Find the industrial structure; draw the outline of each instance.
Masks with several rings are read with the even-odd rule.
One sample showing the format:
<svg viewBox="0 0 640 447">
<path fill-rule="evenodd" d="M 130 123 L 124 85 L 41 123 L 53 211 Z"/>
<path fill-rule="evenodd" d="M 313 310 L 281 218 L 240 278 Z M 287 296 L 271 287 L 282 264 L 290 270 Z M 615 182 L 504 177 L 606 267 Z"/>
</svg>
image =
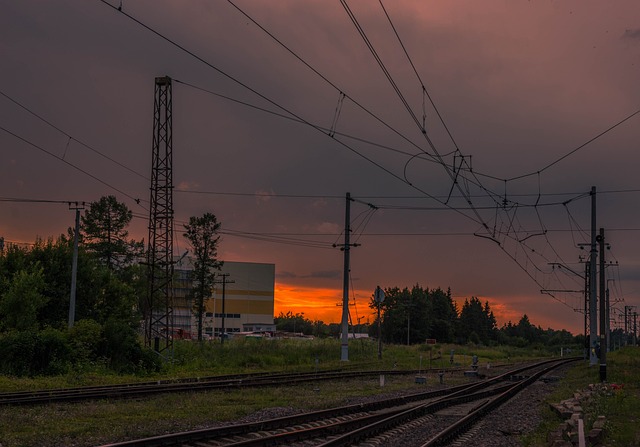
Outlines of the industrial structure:
<svg viewBox="0 0 640 447">
<path fill-rule="evenodd" d="M 171 77 L 156 77 L 155 84 L 151 184 L 148 245 L 147 258 L 148 292 L 143 310 L 145 326 L 145 344 L 159 352 L 170 350 L 172 346 L 173 310 L 173 222 L 174 212 L 173 208 L 172 155 L 172 100 Z"/>
<path fill-rule="evenodd" d="M 275 280 L 275 264 L 224 261 L 221 271 L 216 274 L 217 280 L 211 297 L 205 304 L 205 314 L 203 320 L 203 333 L 206 338 L 214 338 L 247 332 L 272 334 L 275 330 L 274 315 Z M 175 264 L 173 312 L 174 333 L 180 338 L 196 337 L 196 320 L 193 310 L 193 303 L 189 293 L 192 288 L 191 273 L 193 269 L 190 257 L 184 257 Z"/>
</svg>

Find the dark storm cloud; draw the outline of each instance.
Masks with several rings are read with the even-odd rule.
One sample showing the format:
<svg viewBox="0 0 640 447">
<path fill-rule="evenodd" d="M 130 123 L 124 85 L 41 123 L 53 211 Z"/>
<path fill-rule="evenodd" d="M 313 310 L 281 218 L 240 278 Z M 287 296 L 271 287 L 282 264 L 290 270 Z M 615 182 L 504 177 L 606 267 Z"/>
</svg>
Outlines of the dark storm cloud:
<svg viewBox="0 0 640 447">
<path fill-rule="evenodd" d="M 438 113 L 426 104 L 427 133 L 447 164 L 452 165 L 455 147 L 437 117 L 440 113 L 477 177 L 457 181 L 463 190 L 482 196 L 475 211 L 448 211 L 428 197 L 454 195 L 449 205 L 468 207 L 442 164 L 410 155 L 432 151 L 340 5 L 320 0 L 238 1 L 238 5 L 338 87 L 329 85 L 224 2 L 151 0 L 124 2 L 124 10 L 230 75 L 224 76 L 99 2 L 22 0 L 5 4 L 0 19 L 1 90 L 53 123 L 77 140 L 58 132 L 0 96 L 0 125 L 53 152 L 62 162 L 0 130 L 0 142 L 6 162 L 0 166 L 0 196 L 89 201 L 114 193 L 137 213 L 130 234 L 146 239 L 154 77 L 167 75 L 209 91 L 288 115 L 282 110 L 230 79 L 238 80 L 314 125 L 330 128 L 342 93 L 346 93 L 336 130 L 357 138 L 327 135 L 312 126 L 268 114 L 176 82 L 173 87 L 174 184 L 187 191 L 174 194 L 177 228 L 191 216 L 213 211 L 226 229 L 220 248 L 220 258 L 276 263 L 278 282 L 300 288 L 321 287 L 341 297 L 343 253 L 330 247 L 343 241 L 346 191 L 363 200 L 350 204 L 355 228 L 380 236 L 363 236 L 350 254 L 354 288 L 369 291 L 381 287 L 451 287 L 455 296 L 490 298 L 500 312 L 515 321 L 523 313 L 536 316 L 534 323 L 546 326 L 542 319 L 580 323 L 572 309 L 540 294 L 540 288 L 575 288 L 566 277 L 548 275 L 548 262 L 561 260 L 579 269 L 577 243 L 583 242 L 590 223 L 588 197 L 561 204 L 596 184 L 598 191 L 638 190 L 638 116 L 547 169 L 542 169 L 630 114 L 640 106 L 637 59 L 611 30 L 622 30 L 631 47 L 638 41 L 637 0 L 620 0 L 614 8 L 598 0 L 542 2 L 399 0 L 387 3 L 388 11 L 418 72 L 438 107 Z M 377 2 L 354 2 L 351 6 L 418 119 L 422 119 L 424 92 Z M 2 203 L 0 237 L 26 241 L 66 232 L 74 218 L 67 206 Z M 640 227 L 637 193 L 598 195 L 599 226 L 635 229 Z M 628 301 L 636 302 L 638 238 L 633 232 L 609 234 Z M 504 235 L 508 227 L 519 228 L 526 247 L 508 238 L 492 240 L 472 236 L 488 229 Z M 76 144 L 79 139 L 142 175 L 133 174 Z M 488 190 L 505 198 L 504 208 L 485 198 Z M 367 203 L 391 205 L 370 215 Z M 140 204 L 114 191 L 114 187 L 142 200 Z M 71 163 L 103 181 L 99 182 L 69 165 Z M 368 114 L 368 110 L 392 127 L 393 131 Z M 534 207 L 540 194 L 540 202 L 560 204 Z M 503 180 L 529 173 L 534 174 L 514 181 Z M 524 204 L 509 209 L 509 199 Z M 379 198 L 401 196 L 403 201 Z M 326 300 L 335 311 L 333 296 Z"/>
</svg>

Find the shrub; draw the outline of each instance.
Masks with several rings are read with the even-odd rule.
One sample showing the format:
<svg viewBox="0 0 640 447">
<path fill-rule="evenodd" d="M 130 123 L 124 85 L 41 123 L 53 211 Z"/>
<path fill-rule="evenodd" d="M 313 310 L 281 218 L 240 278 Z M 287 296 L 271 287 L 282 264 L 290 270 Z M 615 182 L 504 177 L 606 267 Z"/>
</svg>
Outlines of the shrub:
<svg viewBox="0 0 640 447">
<path fill-rule="evenodd" d="M 159 371 L 161 368 L 161 359 L 155 352 L 140 345 L 137 334 L 133 328 L 126 323 L 116 320 L 108 320 L 104 327 L 100 353 L 106 358 L 109 368 L 119 373 L 146 373 L 154 371 Z"/>
<path fill-rule="evenodd" d="M 71 349 L 65 333 L 55 329 L 48 328 L 40 332 L 11 332 L 4 335 L 0 340 L 0 372 L 4 374 L 18 376 L 55 375 L 66 373 L 71 365 Z"/>
<path fill-rule="evenodd" d="M 31 375 L 31 367 L 33 352 L 35 345 L 36 334 L 31 332 L 9 332 L 0 338 L 0 373 L 7 375 L 22 376 Z"/>
<path fill-rule="evenodd" d="M 69 331 L 69 336 L 70 344 L 73 350 L 74 362 L 80 364 L 98 359 L 101 338 L 102 334 L 102 327 L 97 321 L 86 319 L 83 320 L 77 321 Z"/>
<path fill-rule="evenodd" d="M 71 365 L 72 350 L 68 338 L 68 334 L 59 330 L 51 328 L 47 328 L 37 334 L 32 362 L 31 371 L 32 375 L 45 375 L 49 376 L 67 373 Z"/>
</svg>

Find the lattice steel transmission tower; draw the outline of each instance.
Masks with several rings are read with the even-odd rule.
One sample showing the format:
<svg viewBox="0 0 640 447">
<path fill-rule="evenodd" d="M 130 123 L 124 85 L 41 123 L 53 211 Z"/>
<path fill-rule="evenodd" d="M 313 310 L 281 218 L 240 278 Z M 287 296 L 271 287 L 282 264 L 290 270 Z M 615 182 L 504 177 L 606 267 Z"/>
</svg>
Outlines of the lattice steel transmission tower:
<svg viewBox="0 0 640 447">
<path fill-rule="evenodd" d="M 148 286 L 145 321 L 145 344 L 159 352 L 171 350 L 172 346 L 173 312 L 173 206 L 172 159 L 172 100 L 171 77 L 156 77 L 155 84 L 152 166 L 150 195 L 149 233 L 147 257 L 148 269 Z"/>
</svg>

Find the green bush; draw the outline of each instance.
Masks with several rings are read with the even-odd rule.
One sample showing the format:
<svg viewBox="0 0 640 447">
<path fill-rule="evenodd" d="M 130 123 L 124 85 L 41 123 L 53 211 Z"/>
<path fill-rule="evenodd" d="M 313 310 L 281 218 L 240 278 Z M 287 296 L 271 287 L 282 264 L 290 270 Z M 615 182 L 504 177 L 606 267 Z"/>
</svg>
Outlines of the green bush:
<svg viewBox="0 0 640 447">
<path fill-rule="evenodd" d="M 161 359 L 156 353 L 149 349 L 143 348 L 139 343 L 137 334 L 133 328 L 126 323 L 118 320 L 109 320 L 104 326 L 99 353 L 107 360 L 108 367 L 118 373 L 129 373 L 142 374 L 161 370 Z"/>
<path fill-rule="evenodd" d="M 81 365 L 97 360 L 99 356 L 99 351 L 102 334 L 102 327 L 97 321 L 86 319 L 77 321 L 69 331 L 69 338 L 70 344 L 73 350 L 74 363 Z"/>
<path fill-rule="evenodd" d="M 0 372 L 7 375 L 22 376 L 53 375 L 64 374 L 71 367 L 71 350 L 65 333 L 55 329 L 48 328 L 40 332 L 11 332 L 4 335 L 0 340 Z"/>
<path fill-rule="evenodd" d="M 29 332 L 8 332 L 0 338 L 0 372 L 5 375 L 22 376 L 26 376 L 31 375 L 31 361 L 37 337 L 35 333 Z"/>
<path fill-rule="evenodd" d="M 134 330 L 128 324 L 117 321 L 110 321 L 103 328 L 94 320 L 80 320 L 70 331 L 47 328 L 41 331 L 13 331 L 0 335 L 0 374 L 21 377 L 48 376 L 63 375 L 73 370 L 77 371 L 82 370 L 100 360 L 110 369 L 118 373 L 128 373 L 143 374 L 160 371 L 162 365 L 160 357 L 154 352 L 141 346 Z"/>
<path fill-rule="evenodd" d="M 34 355 L 32 361 L 32 375 L 45 375 L 49 376 L 63 374 L 67 372 L 71 366 L 72 362 L 72 350 L 68 338 L 68 334 L 59 330 L 51 328 L 46 328 L 37 334 L 36 343 L 34 350 Z"/>
</svg>

